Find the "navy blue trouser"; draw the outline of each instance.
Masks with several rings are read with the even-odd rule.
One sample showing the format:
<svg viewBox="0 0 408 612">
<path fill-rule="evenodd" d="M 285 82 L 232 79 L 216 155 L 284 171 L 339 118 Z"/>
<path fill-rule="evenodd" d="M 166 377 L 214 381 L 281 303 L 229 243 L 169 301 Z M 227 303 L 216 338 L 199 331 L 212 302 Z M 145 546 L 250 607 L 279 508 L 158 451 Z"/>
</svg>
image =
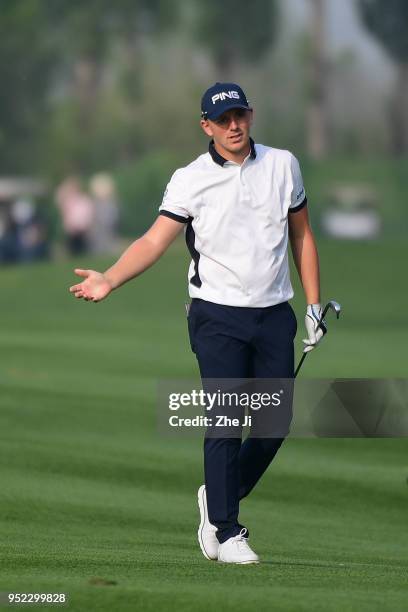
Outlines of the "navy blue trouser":
<svg viewBox="0 0 408 612">
<path fill-rule="evenodd" d="M 231 378 L 292 378 L 294 374 L 294 340 L 297 328 L 296 316 L 288 302 L 264 308 L 235 307 L 217 304 L 199 299 L 192 299 L 188 321 L 191 346 L 196 355 L 202 379 Z M 247 437 L 243 443 L 240 438 L 206 438 L 204 442 L 204 468 L 209 520 L 217 529 L 217 537 L 220 543 L 238 534 L 242 527 L 238 522 L 239 500 L 248 495 L 263 474 L 281 446 L 284 438 L 255 438 Z"/>
</svg>

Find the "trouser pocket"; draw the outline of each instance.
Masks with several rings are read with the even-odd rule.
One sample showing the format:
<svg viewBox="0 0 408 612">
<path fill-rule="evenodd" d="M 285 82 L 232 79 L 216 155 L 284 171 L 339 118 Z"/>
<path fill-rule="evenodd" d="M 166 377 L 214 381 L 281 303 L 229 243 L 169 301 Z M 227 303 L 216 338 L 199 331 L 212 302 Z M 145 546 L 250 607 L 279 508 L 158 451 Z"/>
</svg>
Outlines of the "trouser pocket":
<svg viewBox="0 0 408 612">
<path fill-rule="evenodd" d="M 191 349 L 195 354 L 195 350 L 194 337 L 195 332 L 196 312 L 195 314 L 196 308 L 196 303 L 194 298 L 189 306 L 187 317 L 188 331 Z"/>
</svg>

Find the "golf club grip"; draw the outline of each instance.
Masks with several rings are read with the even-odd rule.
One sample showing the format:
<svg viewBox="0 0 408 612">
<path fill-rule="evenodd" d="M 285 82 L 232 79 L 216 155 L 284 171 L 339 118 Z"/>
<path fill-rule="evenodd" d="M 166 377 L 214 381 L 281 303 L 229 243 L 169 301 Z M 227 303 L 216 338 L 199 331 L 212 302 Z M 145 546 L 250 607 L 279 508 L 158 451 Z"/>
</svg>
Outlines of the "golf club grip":
<svg viewBox="0 0 408 612">
<path fill-rule="evenodd" d="M 339 304 L 334 302 L 335 301 L 332 301 L 328 302 L 323 310 L 321 317 L 318 324 L 317 328 L 321 328 L 322 323 L 327 312 L 332 306 L 334 303 L 337 308 L 336 311 L 337 318 L 339 318 L 340 310 L 340 306 Z M 294 377 L 295 379 L 308 353 L 303 352 L 302 358 L 301 359 L 295 371 Z"/>
</svg>

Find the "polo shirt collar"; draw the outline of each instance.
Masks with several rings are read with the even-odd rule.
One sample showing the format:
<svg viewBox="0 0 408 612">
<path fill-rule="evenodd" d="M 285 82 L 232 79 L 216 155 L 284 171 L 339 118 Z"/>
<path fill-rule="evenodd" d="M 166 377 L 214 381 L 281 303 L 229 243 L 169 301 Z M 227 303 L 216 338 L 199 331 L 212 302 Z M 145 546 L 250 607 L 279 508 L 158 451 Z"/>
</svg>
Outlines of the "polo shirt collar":
<svg viewBox="0 0 408 612">
<path fill-rule="evenodd" d="M 222 156 L 218 153 L 214 145 L 214 141 L 212 139 L 209 144 L 209 152 L 214 162 L 223 167 L 227 160 Z M 252 138 L 250 138 L 250 152 L 249 156 L 251 160 L 256 158 L 256 153 L 255 144 Z"/>
</svg>

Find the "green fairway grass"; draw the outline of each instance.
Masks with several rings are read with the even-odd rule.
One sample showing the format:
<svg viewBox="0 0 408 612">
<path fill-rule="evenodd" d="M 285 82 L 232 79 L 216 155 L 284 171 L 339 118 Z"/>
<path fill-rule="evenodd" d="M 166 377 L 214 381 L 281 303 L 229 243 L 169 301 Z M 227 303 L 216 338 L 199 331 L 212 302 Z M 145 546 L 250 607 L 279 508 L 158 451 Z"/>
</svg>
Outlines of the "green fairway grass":
<svg viewBox="0 0 408 612">
<path fill-rule="evenodd" d="M 197 375 L 196 361 L 189 347 L 184 310 L 188 258 L 181 240 L 146 274 L 97 305 L 75 300 L 67 290 L 76 281 L 71 269 L 77 266 L 104 269 L 111 261 L 89 259 L 1 269 L 0 382 L 0 592 L 66 592 L 69 611 L 149 611 L 268 610 L 324 612 L 405 611 L 408 605 L 408 468 L 406 439 L 288 439 L 252 496 L 242 502 L 240 519 L 251 530 L 251 543 L 263 562 L 258 566 L 228 566 L 205 560 L 195 539 L 198 522 L 196 491 L 202 480 L 202 442 L 198 439 L 160 437 L 156 430 L 156 383 L 165 378 L 189 379 Z M 361 244 L 321 241 L 323 300 L 334 298 L 343 305 L 342 319 L 328 318 L 329 333 L 320 347 L 307 357 L 302 377 L 407 377 L 408 325 L 408 292 L 405 269 L 408 251 L 404 243 L 383 241 Z M 297 280 L 294 307 L 300 324 L 296 342 L 299 359 L 303 328 L 304 300 Z"/>
</svg>

